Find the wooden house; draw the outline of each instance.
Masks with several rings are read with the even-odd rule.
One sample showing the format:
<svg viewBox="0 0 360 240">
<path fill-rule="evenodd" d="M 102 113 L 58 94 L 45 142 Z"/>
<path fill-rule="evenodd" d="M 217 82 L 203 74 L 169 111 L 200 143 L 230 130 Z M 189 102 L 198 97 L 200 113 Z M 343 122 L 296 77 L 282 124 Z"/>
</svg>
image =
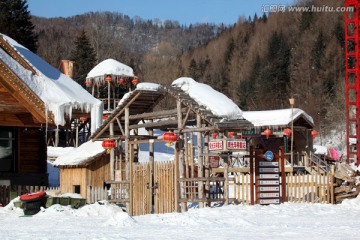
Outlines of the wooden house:
<svg viewBox="0 0 360 240">
<path fill-rule="evenodd" d="M 70 118 L 78 118 L 82 116 L 92 116 L 93 130 L 100 124 L 102 112 L 102 103 L 93 97 L 79 85 L 45 62 L 33 53 L 7 36 L 0 34 L 0 185 L 47 185 L 48 181 L 47 174 L 47 147 L 46 142 L 47 130 L 65 126 L 70 123 Z"/>
<path fill-rule="evenodd" d="M 106 154 L 101 141 L 89 141 L 59 157 L 54 161 L 54 166 L 60 168 L 60 191 L 63 193 L 78 193 L 85 199 L 88 195 L 87 191 L 88 187 L 97 188 L 105 188 L 106 180 L 110 179 L 110 167 L 109 154 Z"/>
</svg>

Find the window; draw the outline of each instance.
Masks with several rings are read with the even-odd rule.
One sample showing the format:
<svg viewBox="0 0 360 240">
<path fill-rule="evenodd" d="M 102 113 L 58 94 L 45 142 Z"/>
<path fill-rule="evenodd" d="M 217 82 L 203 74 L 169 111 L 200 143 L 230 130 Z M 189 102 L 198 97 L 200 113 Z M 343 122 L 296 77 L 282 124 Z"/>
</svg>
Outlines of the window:
<svg viewBox="0 0 360 240">
<path fill-rule="evenodd" d="M 14 129 L 10 127 L 0 127 L 0 172 L 13 172 L 14 170 L 14 166 L 15 156 L 14 152 L 15 144 L 15 138 Z"/>
<path fill-rule="evenodd" d="M 80 185 L 75 185 L 73 186 L 74 188 L 74 193 L 80 194 Z"/>
</svg>

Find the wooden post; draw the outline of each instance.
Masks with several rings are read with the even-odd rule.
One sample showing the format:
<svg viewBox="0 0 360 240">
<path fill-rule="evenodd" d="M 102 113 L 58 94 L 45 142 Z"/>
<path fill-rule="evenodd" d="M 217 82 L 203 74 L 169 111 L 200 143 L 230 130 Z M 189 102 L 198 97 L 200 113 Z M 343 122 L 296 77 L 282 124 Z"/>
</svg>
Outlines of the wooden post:
<svg viewBox="0 0 360 240">
<path fill-rule="evenodd" d="M 187 133 L 183 133 L 184 145 L 184 151 L 185 167 L 185 177 L 188 178 L 189 178 L 189 169 L 188 158 L 189 160 L 188 148 L 187 137 Z"/>
<path fill-rule="evenodd" d="M 78 121 L 79 120 L 75 119 L 76 130 L 75 143 L 75 147 L 77 148 L 78 147 L 79 137 L 78 138 L 79 132 L 78 125 Z"/>
<path fill-rule="evenodd" d="M 130 191 L 129 208 L 129 215 L 133 216 L 134 215 L 133 202 L 134 191 L 133 187 L 135 184 L 135 182 L 133 176 L 133 165 L 134 151 L 133 144 L 129 144 L 129 156 L 130 174 L 130 185 L 129 189 Z"/>
<path fill-rule="evenodd" d="M 208 178 L 210 177 L 210 172 L 209 155 L 209 146 L 208 148 L 209 140 L 209 132 L 205 132 L 205 137 L 204 135 L 205 140 L 204 149 L 204 154 L 205 172 L 205 177 Z M 207 180 L 205 185 L 205 189 L 206 197 L 208 200 L 210 196 L 210 182 L 211 181 Z"/>
<path fill-rule="evenodd" d="M 254 151 L 253 146 L 250 146 L 250 201 L 251 205 L 254 205 Z"/>
<path fill-rule="evenodd" d="M 202 178 L 204 175 L 203 171 L 203 167 L 202 148 L 202 136 L 201 132 L 197 132 L 197 141 L 198 159 L 198 176 L 196 177 Z M 199 198 L 202 199 L 203 199 L 204 196 L 203 195 L 204 190 L 203 181 L 199 181 L 198 186 Z M 201 117 L 198 113 L 196 118 L 197 124 L 197 128 L 202 128 Z M 204 203 L 203 202 L 199 202 L 199 207 L 202 208 L 204 207 Z"/>
<path fill-rule="evenodd" d="M 191 178 L 192 178 L 196 177 L 194 175 L 194 150 L 193 146 L 194 146 L 193 138 L 193 134 L 194 133 L 190 132 L 190 147 L 191 145 L 190 154 L 190 161 L 191 171 L 191 175 L 190 173 Z"/>
<path fill-rule="evenodd" d="M 115 155 L 115 149 L 112 148 L 110 152 L 110 180 L 114 180 L 115 178 L 114 171 Z M 113 122 L 110 122 L 109 126 L 109 130 L 110 136 L 113 136 L 114 134 L 114 126 Z"/>
<path fill-rule="evenodd" d="M 110 109 L 110 103 L 111 89 L 111 84 L 109 80 L 108 82 L 108 111 L 110 112 L 111 107 Z"/>
<path fill-rule="evenodd" d="M 279 151 L 280 159 L 279 159 L 281 166 L 281 178 L 282 184 L 281 183 L 282 190 L 281 188 L 282 194 L 282 203 L 286 202 L 286 181 L 285 164 L 284 151 L 283 146 L 281 146 Z"/>
<path fill-rule="evenodd" d="M 229 193 L 228 195 L 229 189 L 229 181 L 228 170 L 229 162 L 231 161 L 231 157 L 230 154 L 225 162 L 224 160 L 224 179 L 225 177 L 224 184 L 224 196 L 225 201 L 224 203 L 226 207 L 229 203 Z"/>
<path fill-rule="evenodd" d="M 57 125 L 57 128 L 55 130 L 55 142 L 54 146 L 57 147 L 58 147 L 59 143 L 59 129 Z"/>
<path fill-rule="evenodd" d="M 149 207 L 149 212 L 153 212 L 152 211 L 154 204 L 154 199 L 156 192 L 153 188 L 154 184 L 154 141 L 155 140 L 151 139 L 149 141 L 149 154 L 150 172 L 149 181 L 150 197 L 151 195 Z M 149 135 L 152 136 L 153 136 L 153 129 L 149 130 Z"/>
<path fill-rule="evenodd" d="M 130 182 L 128 192 L 129 190 L 129 202 L 126 203 L 127 212 L 131 214 L 132 212 L 132 198 L 131 189 L 133 184 L 130 178 L 131 174 L 132 176 L 131 170 L 132 170 L 129 157 L 129 139 L 130 135 L 129 126 L 129 109 L 127 106 L 125 109 L 125 147 L 124 145 L 125 154 L 126 176 L 126 180 L 129 180 Z"/>
<path fill-rule="evenodd" d="M 178 152 L 179 146 L 178 147 L 179 142 L 175 143 L 175 152 L 174 150 L 175 158 L 175 188 L 174 192 L 175 196 L 175 211 L 178 212 L 179 212 L 180 208 L 179 210 L 179 156 Z"/>
<path fill-rule="evenodd" d="M 177 145 L 179 149 L 179 178 L 185 178 L 184 163 L 184 141 L 182 133 L 181 135 L 182 125 L 182 119 L 181 102 L 179 101 L 177 101 L 177 112 L 178 126 L 179 136 L 178 145 Z M 185 199 L 186 197 L 186 191 L 185 186 L 186 188 L 186 184 L 185 182 L 181 182 L 180 185 L 180 194 L 182 199 Z M 186 202 L 181 202 L 181 212 L 185 212 L 187 209 L 187 207 Z"/>
</svg>

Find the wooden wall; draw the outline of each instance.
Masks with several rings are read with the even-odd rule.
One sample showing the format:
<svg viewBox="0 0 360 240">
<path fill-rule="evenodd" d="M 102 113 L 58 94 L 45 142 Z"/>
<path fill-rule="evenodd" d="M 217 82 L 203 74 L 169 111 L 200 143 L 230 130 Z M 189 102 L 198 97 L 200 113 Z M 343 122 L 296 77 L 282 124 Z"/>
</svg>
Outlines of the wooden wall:
<svg viewBox="0 0 360 240">
<path fill-rule="evenodd" d="M 44 132 L 39 130 L 39 128 L 18 128 L 18 141 L 17 172 L 20 173 L 47 173 L 47 149 Z"/>
<path fill-rule="evenodd" d="M 61 193 L 74 193 L 74 185 L 80 185 L 80 193 L 83 198 L 86 198 L 87 194 L 87 186 L 98 187 L 104 187 L 104 182 L 110 179 L 110 172 L 109 155 L 104 155 L 93 161 L 90 165 L 86 167 L 68 168 L 60 168 L 60 189 Z"/>
</svg>

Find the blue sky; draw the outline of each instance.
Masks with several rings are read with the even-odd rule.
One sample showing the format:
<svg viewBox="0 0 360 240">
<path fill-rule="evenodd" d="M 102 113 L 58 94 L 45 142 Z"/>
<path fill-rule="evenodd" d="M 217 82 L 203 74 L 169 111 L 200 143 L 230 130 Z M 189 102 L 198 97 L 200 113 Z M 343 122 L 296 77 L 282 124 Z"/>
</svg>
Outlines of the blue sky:
<svg viewBox="0 0 360 240">
<path fill-rule="evenodd" d="M 32 15 L 43 17 L 67 17 L 92 11 L 104 11 L 119 12 L 132 17 L 138 16 L 144 19 L 177 20 L 180 24 L 209 23 L 217 23 L 232 24 L 237 22 L 239 16 L 252 16 L 256 13 L 261 17 L 264 6 L 271 5 L 290 5 L 294 3 L 294 0 L 252 0 L 248 1 L 244 0 L 28 0 L 28 9 Z"/>
</svg>

